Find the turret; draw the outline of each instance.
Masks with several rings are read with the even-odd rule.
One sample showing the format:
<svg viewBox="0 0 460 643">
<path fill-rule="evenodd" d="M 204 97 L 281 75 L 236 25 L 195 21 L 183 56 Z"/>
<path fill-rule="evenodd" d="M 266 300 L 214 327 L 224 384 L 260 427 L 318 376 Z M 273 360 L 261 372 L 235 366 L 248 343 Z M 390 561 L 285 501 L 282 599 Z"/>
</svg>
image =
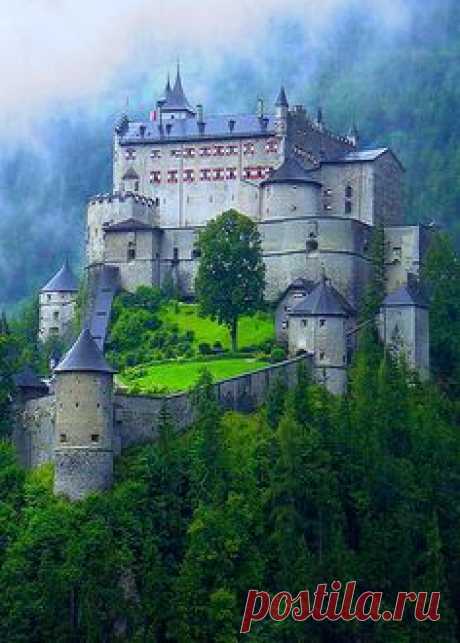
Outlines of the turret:
<svg viewBox="0 0 460 643">
<path fill-rule="evenodd" d="M 50 337 L 65 337 L 69 331 L 75 313 L 76 299 L 78 288 L 78 282 L 71 269 L 67 259 L 66 259 L 60 269 L 48 283 L 40 290 L 39 301 L 40 316 L 39 325 L 39 336 L 41 341 L 45 341 Z"/>
<path fill-rule="evenodd" d="M 384 343 L 396 357 L 404 357 L 409 367 L 417 371 L 422 380 L 427 379 L 429 375 L 429 318 L 428 305 L 420 290 L 419 284 L 414 276 L 409 274 L 407 283 L 385 297 L 381 309 L 380 335 Z"/>
<path fill-rule="evenodd" d="M 314 370 L 317 381 L 325 384 L 329 391 L 335 394 L 343 394 L 346 388 L 347 345 L 346 336 L 347 328 L 346 323 L 348 318 L 353 314 L 353 310 L 342 296 L 328 281 L 323 270 L 319 282 L 312 291 L 295 306 L 289 315 L 289 350 L 291 354 L 306 352 L 312 355 Z"/>
<path fill-rule="evenodd" d="M 272 175 L 261 183 L 262 195 L 262 213 L 263 219 L 279 219 L 296 218 L 308 216 L 319 216 L 321 208 L 321 183 L 314 179 L 294 157 L 288 157 Z"/>
<path fill-rule="evenodd" d="M 277 132 L 280 136 L 285 136 L 287 132 L 287 123 L 289 107 L 284 87 L 282 85 L 275 104 L 275 118 L 276 116 L 275 124 L 275 128 Z"/>
<path fill-rule="evenodd" d="M 54 490 L 55 494 L 63 494 L 73 500 L 81 499 L 92 492 L 104 490 L 112 486 L 113 472 L 113 375 L 115 371 L 108 365 L 92 337 L 88 329 L 84 329 L 73 346 L 55 369 L 56 414 L 55 431 L 55 467 Z"/>
<path fill-rule="evenodd" d="M 164 101 L 161 106 L 161 114 L 164 119 L 172 119 L 176 118 L 180 119 L 185 118 L 189 118 L 195 116 L 195 112 L 188 101 L 183 90 L 179 64 L 178 65 L 174 87 L 168 92 Z"/>
</svg>

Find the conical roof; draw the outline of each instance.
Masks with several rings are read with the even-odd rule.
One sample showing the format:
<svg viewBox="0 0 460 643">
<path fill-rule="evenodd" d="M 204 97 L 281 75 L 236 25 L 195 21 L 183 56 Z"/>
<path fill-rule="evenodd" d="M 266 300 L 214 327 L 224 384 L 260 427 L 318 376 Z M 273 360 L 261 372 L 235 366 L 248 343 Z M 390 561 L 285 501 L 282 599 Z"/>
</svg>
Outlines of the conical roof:
<svg viewBox="0 0 460 643">
<path fill-rule="evenodd" d="M 173 89 L 169 91 L 165 97 L 165 100 L 162 106 L 163 111 L 177 111 L 184 110 L 193 113 L 194 111 L 190 105 L 185 95 L 182 84 L 179 65 L 178 64 L 175 83 Z"/>
<path fill-rule="evenodd" d="M 158 104 L 162 107 L 164 104 L 168 99 L 172 91 L 170 81 L 170 77 L 169 72 L 167 76 L 167 81 L 165 87 L 163 95 L 158 101 Z"/>
<path fill-rule="evenodd" d="M 338 291 L 326 281 L 324 274 L 323 274 L 320 281 L 311 292 L 298 303 L 292 310 L 292 315 L 311 316 L 346 316 L 351 313 L 353 309 Z"/>
<path fill-rule="evenodd" d="M 281 86 L 275 105 L 276 106 L 280 106 L 287 107 L 289 106 L 284 86 Z"/>
<path fill-rule="evenodd" d="M 413 306 L 427 308 L 428 304 L 419 289 L 409 284 L 406 284 L 386 296 L 383 302 L 383 306 L 388 307 L 409 306 Z"/>
<path fill-rule="evenodd" d="M 271 176 L 263 181 L 262 184 L 285 183 L 308 183 L 321 186 L 321 183 L 311 177 L 311 176 L 298 160 L 291 156 L 287 156 L 281 166 L 275 170 Z"/>
<path fill-rule="evenodd" d="M 78 291 L 78 282 L 71 270 L 67 258 L 60 269 L 55 275 L 41 290 L 41 292 L 74 292 Z"/>
<path fill-rule="evenodd" d="M 72 347 L 66 354 L 63 359 L 54 370 L 59 373 L 66 372 L 76 372 L 80 371 L 84 372 L 88 371 L 93 372 L 113 373 L 116 372 L 113 368 L 109 366 L 90 333 L 89 329 L 85 327 Z"/>
</svg>

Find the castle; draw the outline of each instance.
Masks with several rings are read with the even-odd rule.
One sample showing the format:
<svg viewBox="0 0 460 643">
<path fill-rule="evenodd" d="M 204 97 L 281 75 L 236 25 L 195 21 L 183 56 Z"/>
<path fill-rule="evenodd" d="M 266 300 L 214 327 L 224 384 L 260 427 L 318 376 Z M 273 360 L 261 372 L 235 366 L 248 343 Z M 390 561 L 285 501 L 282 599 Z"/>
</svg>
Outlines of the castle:
<svg viewBox="0 0 460 643">
<path fill-rule="evenodd" d="M 430 230 L 422 225 L 405 225 L 402 219 L 402 165 L 390 148 L 362 149 L 356 126 L 346 136 L 335 135 L 326 126 L 320 109 L 313 119 L 301 105 L 290 106 L 283 86 L 270 114 L 259 98 L 255 114 L 207 115 L 201 104 L 192 107 L 185 96 L 179 67 L 173 87 L 168 80 L 163 95 L 145 121 L 132 121 L 124 114 L 115 125 L 113 136 L 113 192 L 92 197 L 87 210 L 86 251 L 89 291 L 87 330 L 56 369 L 58 384 L 56 394 L 71 400 L 71 408 L 57 403 L 56 426 L 69 426 L 55 435 L 65 437 L 57 452 L 58 478 L 68 480 L 68 470 L 73 457 L 82 458 L 81 470 L 91 469 L 91 463 L 74 449 L 78 446 L 99 454 L 102 463 L 111 435 L 103 409 L 111 407 L 109 392 L 112 375 L 102 356 L 113 297 L 119 289 L 134 291 L 139 285 L 162 285 L 170 279 L 185 297 L 193 297 L 194 278 L 200 258 L 194 242 L 201 228 L 223 211 L 233 208 L 251 217 L 257 224 L 261 236 L 266 273 L 266 299 L 276 305 L 276 332 L 278 341 L 286 344 L 291 355 L 308 354 L 316 378 L 335 394 L 345 392 L 347 367 L 356 344 L 357 312 L 372 271 L 370 251 L 372 232 L 377 226 L 384 231 L 385 273 L 386 290 L 378 321 L 382 341 L 396 353 L 404 353 L 409 365 L 425 379 L 429 372 L 428 308 L 420 290 L 418 274 L 429 243 Z M 40 337 L 63 334 L 75 307 L 76 285 L 66 264 L 42 290 L 40 298 Z M 82 426 L 73 396 L 81 388 L 84 405 L 94 405 L 91 434 Z M 63 374 L 73 367 L 79 375 L 77 384 L 67 396 Z M 83 368 L 86 361 L 96 360 L 101 368 Z M 104 464 L 100 479 L 110 477 Z"/>
</svg>

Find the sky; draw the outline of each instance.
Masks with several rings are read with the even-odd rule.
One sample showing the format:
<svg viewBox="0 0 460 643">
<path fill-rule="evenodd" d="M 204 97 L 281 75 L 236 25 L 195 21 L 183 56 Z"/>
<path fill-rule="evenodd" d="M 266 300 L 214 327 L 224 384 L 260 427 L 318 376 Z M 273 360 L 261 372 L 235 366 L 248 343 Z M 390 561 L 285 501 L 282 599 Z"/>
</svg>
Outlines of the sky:
<svg viewBox="0 0 460 643">
<path fill-rule="evenodd" d="M 403 0 L 235 0 L 172 0 L 165 2 L 152 0 L 25 0 L 13 3 L 2 0 L 5 4 L 0 23 L 0 57 L 4 61 L 0 89 L 0 137 L 30 136 L 35 123 L 52 112 L 70 107 L 96 111 L 102 103 L 106 109 L 121 110 L 128 97 L 133 108 L 149 101 L 148 91 L 158 90 L 169 68 L 172 72 L 179 57 L 187 77 L 190 93 L 198 96 L 200 101 L 213 100 L 208 94 L 211 79 L 221 72 L 227 62 L 246 61 L 249 66 L 258 61 L 260 75 L 273 70 L 273 55 L 279 45 L 279 31 L 293 26 L 292 38 L 307 43 L 312 56 L 301 46 L 302 55 L 297 63 L 302 77 L 314 63 L 313 55 L 344 10 L 353 5 L 369 10 L 378 20 L 397 29 L 405 26 L 410 17 L 409 4 Z M 133 88 L 132 81 L 144 76 L 154 87 Z M 284 46 L 289 49 L 294 43 L 285 41 Z"/>
</svg>

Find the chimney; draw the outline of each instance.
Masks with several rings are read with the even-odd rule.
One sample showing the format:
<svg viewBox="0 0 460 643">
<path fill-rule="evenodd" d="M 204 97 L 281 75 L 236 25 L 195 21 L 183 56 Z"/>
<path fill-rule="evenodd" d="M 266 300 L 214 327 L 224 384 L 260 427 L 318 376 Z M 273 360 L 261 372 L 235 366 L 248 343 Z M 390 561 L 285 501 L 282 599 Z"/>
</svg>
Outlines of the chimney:
<svg viewBox="0 0 460 643">
<path fill-rule="evenodd" d="M 257 116 L 260 118 L 262 118 L 264 113 L 264 106 L 263 99 L 259 97 L 257 100 Z"/>
<path fill-rule="evenodd" d="M 234 119 L 229 119 L 228 124 L 229 130 L 231 134 L 234 130 L 236 122 Z"/>
</svg>

